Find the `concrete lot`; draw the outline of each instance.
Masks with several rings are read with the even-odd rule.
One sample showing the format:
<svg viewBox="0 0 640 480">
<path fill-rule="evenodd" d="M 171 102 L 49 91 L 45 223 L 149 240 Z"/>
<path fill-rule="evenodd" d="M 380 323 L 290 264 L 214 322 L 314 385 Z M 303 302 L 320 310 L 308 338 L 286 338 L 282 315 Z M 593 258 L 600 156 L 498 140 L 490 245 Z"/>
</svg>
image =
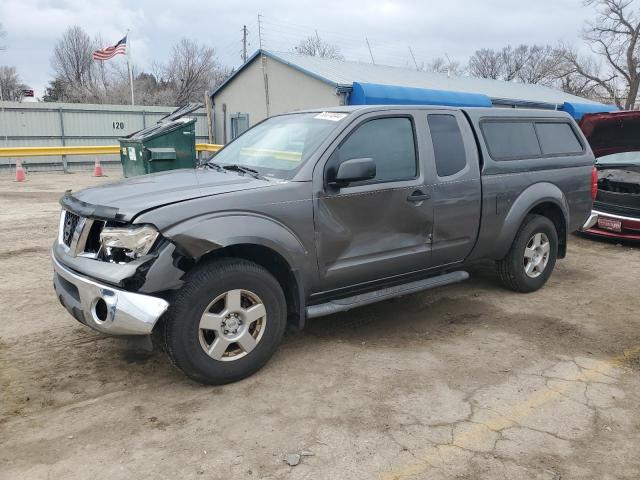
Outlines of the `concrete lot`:
<svg viewBox="0 0 640 480">
<path fill-rule="evenodd" d="M 246 381 L 222 387 L 204 387 L 183 378 L 161 353 L 145 354 L 129 351 L 123 343 L 82 327 L 63 310 L 53 294 L 48 250 L 56 232 L 61 192 L 103 182 L 84 173 L 68 174 L 32 174 L 24 185 L 0 176 L 0 259 L 3 277 L 0 289 L 0 479 L 147 479 L 231 479 L 407 479 L 411 478 L 526 479 L 638 479 L 640 463 L 640 249 L 572 237 L 567 259 L 560 261 L 548 285 L 538 293 L 525 295 L 508 292 L 498 285 L 490 268 L 475 268 L 469 282 L 313 321 L 307 331 L 289 336 L 267 367 Z M 294 468 L 282 461 L 287 452 L 311 452 Z"/>
</svg>

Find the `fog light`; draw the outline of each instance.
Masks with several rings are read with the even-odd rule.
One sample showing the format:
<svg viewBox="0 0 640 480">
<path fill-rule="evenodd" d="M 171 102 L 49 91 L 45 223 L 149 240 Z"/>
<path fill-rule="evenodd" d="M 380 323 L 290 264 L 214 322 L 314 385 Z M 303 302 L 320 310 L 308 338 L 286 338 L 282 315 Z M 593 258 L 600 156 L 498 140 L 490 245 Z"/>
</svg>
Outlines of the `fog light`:
<svg viewBox="0 0 640 480">
<path fill-rule="evenodd" d="M 92 311 L 94 319 L 95 320 L 101 323 L 107 321 L 108 312 L 108 308 L 106 302 L 101 298 L 95 299 L 94 305 Z"/>
</svg>

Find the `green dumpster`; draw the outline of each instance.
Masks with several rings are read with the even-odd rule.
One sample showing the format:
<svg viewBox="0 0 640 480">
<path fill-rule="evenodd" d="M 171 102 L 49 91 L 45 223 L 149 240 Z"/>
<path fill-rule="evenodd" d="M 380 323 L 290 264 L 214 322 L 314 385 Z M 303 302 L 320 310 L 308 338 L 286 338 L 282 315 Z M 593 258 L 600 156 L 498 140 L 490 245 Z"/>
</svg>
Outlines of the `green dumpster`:
<svg viewBox="0 0 640 480">
<path fill-rule="evenodd" d="M 119 139 L 120 145 L 120 154 L 124 176 L 129 177 L 151 173 L 182 168 L 194 168 L 197 164 L 197 158 L 195 144 L 195 129 L 196 119 L 184 116 L 202 107 L 202 104 L 190 104 L 178 109 L 162 119 L 157 124 L 134 133 L 124 138 Z"/>
</svg>

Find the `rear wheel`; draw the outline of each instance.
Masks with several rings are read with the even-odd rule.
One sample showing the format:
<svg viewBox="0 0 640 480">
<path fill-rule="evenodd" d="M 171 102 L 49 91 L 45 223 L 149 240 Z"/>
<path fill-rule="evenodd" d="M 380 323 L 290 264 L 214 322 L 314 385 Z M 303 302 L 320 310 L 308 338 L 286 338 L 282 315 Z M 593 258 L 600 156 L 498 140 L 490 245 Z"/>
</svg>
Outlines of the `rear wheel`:
<svg viewBox="0 0 640 480">
<path fill-rule="evenodd" d="M 532 214 L 526 217 L 518 232 L 508 253 L 505 258 L 497 262 L 497 269 L 499 277 L 506 287 L 517 292 L 531 292 L 539 289 L 546 283 L 554 268 L 557 256 L 558 241 L 557 232 L 552 221 L 546 217 Z"/>
<path fill-rule="evenodd" d="M 274 277 L 261 266 L 241 259 L 224 259 L 206 263 L 190 273 L 182 289 L 175 294 L 165 318 L 164 331 L 165 347 L 173 363 L 191 378 L 203 383 L 216 384 L 229 383 L 247 377 L 262 367 L 276 350 L 282 338 L 286 325 L 286 303 L 281 287 Z"/>
</svg>

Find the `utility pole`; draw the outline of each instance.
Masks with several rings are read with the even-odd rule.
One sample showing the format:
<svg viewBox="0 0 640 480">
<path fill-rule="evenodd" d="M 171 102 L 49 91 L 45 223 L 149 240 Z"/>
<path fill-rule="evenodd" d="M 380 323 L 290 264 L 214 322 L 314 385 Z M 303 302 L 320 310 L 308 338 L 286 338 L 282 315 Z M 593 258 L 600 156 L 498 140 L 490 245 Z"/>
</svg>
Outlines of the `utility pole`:
<svg viewBox="0 0 640 480">
<path fill-rule="evenodd" d="M 369 41 L 367 37 L 365 37 L 366 42 L 370 55 L 372 63 L 375 65 L 375 61 L 373 56 L 372 51 L 370 46 Z"/>
<path fill-rule="evenodd" d="M 130 86 L 131 102 L 131 106 L 135 105 L 134 95 L 133 76 L 131 64 L 131 44 L 129 36 L 129 28 L 126 34 L 127 43 L 126 48 L 126 53 L 128 73 Z"/>
<path fill-rule="evenodd" d="M 415 57 L 410 46 L 408 48 L 414 63 L 416 70 L 419 70 Z"/>
<path fill-rule="evenodd" d="M 270 110 L 269 108 L 270 104 L 269 97 L 269 86 L 267 70 L 267 61 L 266 57 L 262 51 L 263 44 L 262 35 L 262 15 L 258 13 L 258 22 L 259 42 L 259 46 L 261 54 L 261 66 L 263 74 L 263 80 L 265 95 L 265 116 L 269 117 Z"/>
<path fill-rule="evenodd" d="M 245 24 L 243 27 L 243 50 L 242 57 L 243 63 L 246 63 L 247 59 L 247 28 Z"/>
</svg>

